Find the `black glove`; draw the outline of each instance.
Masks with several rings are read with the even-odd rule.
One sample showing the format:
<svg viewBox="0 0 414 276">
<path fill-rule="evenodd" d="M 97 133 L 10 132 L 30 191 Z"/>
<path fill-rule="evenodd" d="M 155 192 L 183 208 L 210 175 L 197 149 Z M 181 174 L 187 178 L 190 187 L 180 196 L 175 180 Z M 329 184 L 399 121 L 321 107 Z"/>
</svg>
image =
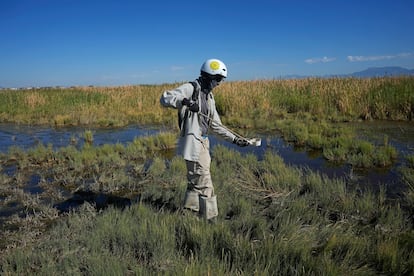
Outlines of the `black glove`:
<svg viewBox="0 0 414 276">
<path fill-rule="evenodd" d="M 241 147 L 244 147 L 249 145 L 250 144 L 245 138 L 239 137 L 236 136 L 233 140 L 233 143 Z"/>
<path fill-rule="evenodd" d="M 187 98 L 184 98 L 182 101 L 182 105 L 184 105 L 188 107 L 190 111 L 195 112 L 199 112 L 199 105 L 195 102 L 191 101 Z"/>
</svg>

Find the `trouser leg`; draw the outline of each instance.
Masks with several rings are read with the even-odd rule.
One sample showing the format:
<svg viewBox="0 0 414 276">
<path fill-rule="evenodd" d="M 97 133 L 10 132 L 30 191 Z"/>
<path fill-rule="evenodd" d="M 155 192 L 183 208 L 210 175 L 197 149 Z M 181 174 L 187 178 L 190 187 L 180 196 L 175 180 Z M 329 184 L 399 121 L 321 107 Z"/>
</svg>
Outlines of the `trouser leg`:
<svg viewBox="0 0 414 276">
<path fill-rule="evenodd" d="M 199 196 L 210 198 L 214 195 L 214 190 L 211 178 L 210 169 L 211 158 L 209 151 L 209 143 L 208 139 L 205 139 L 202 144 L 202 148 L 200 154 L 199 160 L 197 162 L 191 161 L 186 160 L 187 170 L 187 174 L 188 184 L 184 203 L 184 207 L 196 211 L 200 210 Z"/>
<path fill-rule="evenodd" d="M 211 158 L 209 151 L 209 143 L 208 139 L 204 139 L 202 144 L 202 148 L 200 152 L 199 160 L 195 162 L 193 161 L 186 161 L 187 169 L 188 190 L 193 191 L 205 196 L 210 197 L 214 194 L 214 190 L 211 178 L 210 169 Z"/>
</svg>

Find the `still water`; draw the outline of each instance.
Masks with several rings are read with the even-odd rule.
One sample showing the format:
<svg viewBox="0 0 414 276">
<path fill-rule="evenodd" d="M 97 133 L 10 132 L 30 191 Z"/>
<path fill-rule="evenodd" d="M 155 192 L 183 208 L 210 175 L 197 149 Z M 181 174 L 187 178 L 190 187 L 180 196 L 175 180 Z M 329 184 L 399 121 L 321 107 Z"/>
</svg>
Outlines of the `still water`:
<svg viewBox="0 0 414 276">
<path fill-rule="evenodd" d="M 241 148 L 212 136 L 210 138 L 212 151 L 216 145 L 221 144 L 245 154 L 255 154 L 260 160 L 266 151 L 272 151 L 281 156 L 288 165 L 308 168 L 331 177 L 343 178 L 350 182 L 377 190 L 382 186 L 386 187 L 388 195 L 392 197 L 397 196 L 403 191 L 405 186 L 401 180 L 397 169 L 404 164 L 403 156 L 414 153 L 414 125 L 410 123 L 380 122 L 382 123 L 364 123 L 353 125 L 361 136 L 372 141 L 382 141 L 386 137 L 390 144 L 397 148 L 400 157 L 392 168 L 382 169 L 356 170 L 348 165 L 336 165 L 326 161 L 319 152 L 310 152 L 287 143 L 278 135 L 270 133 L 256 135 L 262 139 L 262 145 L 258 147 L 251 147 Z M 83 143 L 83 136 L 86 130 L 92 130 L 95 145 L 99 145 L 117 143 L 126 144 L 133 141 L 137 137 L 155 134 L 165 129 L 134 126 L 110 129 L 99 129 L 77 127 L 61 128 L 7 124 L 0 124 L 0 153 L 6 153 L 10 147 L 15 146 L 26 149 L 36 146 L 40 143 L 46 145 L 51 144 L 55 148 L 75 144 L 80 148 Z"/>
</svg>

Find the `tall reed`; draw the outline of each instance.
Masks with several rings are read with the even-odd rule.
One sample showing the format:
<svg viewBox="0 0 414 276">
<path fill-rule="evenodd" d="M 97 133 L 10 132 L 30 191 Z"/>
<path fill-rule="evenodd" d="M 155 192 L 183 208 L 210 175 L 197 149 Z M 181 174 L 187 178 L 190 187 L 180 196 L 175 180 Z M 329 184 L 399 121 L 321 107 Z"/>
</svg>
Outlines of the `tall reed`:
<svg viewBox="0 0 414 276">
<path fill-rule="evenodd" d="M 319 118 L 337 120 L 376 119 L 411 120 L 414 112 L 414 77 L 386 78 L 366 79 L 350 78 L 331 78 L 327 79 L 315 78 L 288 80 L 266 80 L 224 83 L 217 94 L 217 100 L 223 114 L 233 117 L 259 119 L 263 120 L 285 116 L 292 113 L 308 113 Z"/>
<path fill-rule="evenodd" d="M 224 82 L 215 91 L 218 108 L 225 121 L 242 126 L 258 127 L 265 126 L 276 118 L 283 118 L 289 115 L 306 113 L 318 118 L 338 121 L 364 119 L 412 120 L 414 111 L 414 77 L 384 77 L 367 79 L 351 78 L 313 78 L 290 80 L 268 80 Z M 85 125 L 118 126 L 132 123 L 149 124 L 171 124 L 175 122 L 175 112 L 160 106 L 159 101 L 162 91 L 176 87 L 179 83 L 172 84 L 124 86 L 116 87 L 79 87 L 63 89 L 42 89 L 14 91 L 1 91 L 0 104 L 0 121 L 36 124 L 61 125 Z"/>
</svg>

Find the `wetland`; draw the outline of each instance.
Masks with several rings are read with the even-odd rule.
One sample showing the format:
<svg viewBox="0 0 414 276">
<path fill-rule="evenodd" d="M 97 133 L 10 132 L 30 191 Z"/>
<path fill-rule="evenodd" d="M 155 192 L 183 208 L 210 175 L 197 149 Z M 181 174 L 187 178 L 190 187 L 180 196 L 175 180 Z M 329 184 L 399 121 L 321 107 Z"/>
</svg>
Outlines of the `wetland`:
<svg viewBox="0 0 414 276">
<path fill-rule="evenodd" d="M 181 209 L 182 199 L 186 185 L 184 160 L 176 154 L 177 129 L 175 111 L 160 109 L 158 101 L 161 91 L 177 85 L 53 89 L 26 91 L 2 91 L 0 99 L 0 260 L 0 271 L 4 274 L 58 274 L 62 275 L 107 274 L 173 274 L 302 275 L 411 275 L 414 271 L 414 131 L 412 120 L 414 101 L 414 78 L 279 80 L 223 83 L 215 96 L 224 123 L 246 137 L 261 137 L 261 147 L 240 148 L 211 136 L 212 175 L 219 202 L 219 218 L 213 225 Z"/>
</svg>

